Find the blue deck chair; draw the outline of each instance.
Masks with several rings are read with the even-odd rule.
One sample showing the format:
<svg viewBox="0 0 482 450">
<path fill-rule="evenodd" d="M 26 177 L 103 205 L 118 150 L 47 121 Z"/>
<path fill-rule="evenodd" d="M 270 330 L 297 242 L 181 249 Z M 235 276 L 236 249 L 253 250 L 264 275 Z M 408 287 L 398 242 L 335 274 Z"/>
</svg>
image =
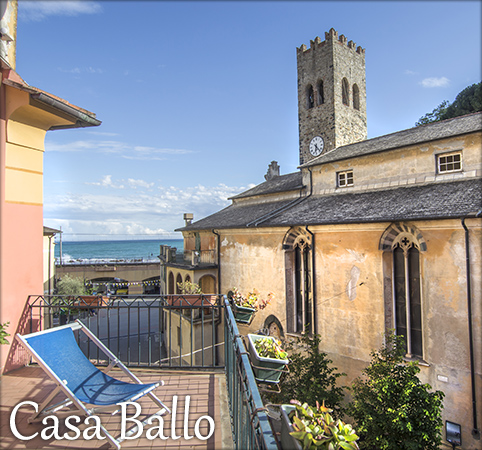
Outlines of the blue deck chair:
<svg viewBox="0 0 482 450">
<path fill-rule="evenodd" d="M 157 387 L 163 385 L 164 381 L 148 384 L 144 384 L 79 320 L 73 323 L 22 336 L 17 333 L 16 337 L 57 386 L 39 408 L 39 412 L 32 415 L 27 422 L 31 423 L 41 421 L 46 415 L 55 414 L 61 418 L 75 414 L 91 416 L 103 412 L 114 414 L 120 410 L 118 403 L 128 401 L 133 402 L 146 394 L 162 409 L 147 418 L 143 424 L 151 417 L 171 411 L 151 392 Z M 111 362 L 104 372 L 95 367 L 83 353 L 78 345 L 73 330 L 81 330 L 107 355 Z M 111 377 L 107 374 L 116 364 L 134 383 L 124 382 Z M 101 424 L 101 429 L 114 447 L 120 450 L 122 439 L 114 438 Z M 54 405 L 49 405 L 60 391 L 68 398 Z M 137 429 L 131 429 L 130 434 L 134 433 Z"/>
</svg>

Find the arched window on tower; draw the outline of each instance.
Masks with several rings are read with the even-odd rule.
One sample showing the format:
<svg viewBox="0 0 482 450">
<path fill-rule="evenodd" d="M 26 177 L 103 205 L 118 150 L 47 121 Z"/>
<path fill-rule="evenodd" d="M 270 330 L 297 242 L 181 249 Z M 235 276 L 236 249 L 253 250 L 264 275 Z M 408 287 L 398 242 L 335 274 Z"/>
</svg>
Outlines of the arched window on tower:
<svg viewBox="0 0 482 450">
<path fill-rule="evenodd" d="M 347 79 L 345 78 L 343 78 L 342 83 L 342 102 L 344 105 L 349 106 L 349 84 Z"/>
<path fill-rule="evenodd" d="M 361 110 L 360 109 L 359 88 L 358 88 L 357 84 L 354 84 L 353 87 L 353 108 L 357 110 Z"/>
<path fill-rule="evenodd" d="M 314 107 L 314 92 L 312 84 L 307 87 L 306 94 L 307 108 L 310 109 Z"/>
<path fill-rule="evenodd" d="M 324 91 L 323 82 L 321 79 L 317 84 L 317 104 L 320 105 L 324 104 Z"/>
</svg>

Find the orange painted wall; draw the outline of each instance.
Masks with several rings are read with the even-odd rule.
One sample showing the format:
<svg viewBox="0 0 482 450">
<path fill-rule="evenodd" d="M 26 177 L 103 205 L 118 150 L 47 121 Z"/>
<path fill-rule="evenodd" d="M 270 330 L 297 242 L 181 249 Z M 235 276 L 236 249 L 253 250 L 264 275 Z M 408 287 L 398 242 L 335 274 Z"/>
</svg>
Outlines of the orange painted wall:
<svg viewBox="0 0 482 450">
<path fill-rule="evenodd" d="M 10 325 L 7 330 L 11 335 L 8 339 L 13 343 L 14 333 L 24 331 L 25 322 L 21 320 L 28 295 L 43 293 L 43 263 L 42 259 L 43 251 L 43 206 L 4 203 L 2 210 L 8 220 L 2 220 L 0 269 L 2 281 L 1 288 L 0 319 L 2 323 L 9 321 Z M 14 369 L 25 364 L 25 354 L 16 351 L 16 345 L 12 344 L 12 350 L 7 359 L 7 354 L 10 346 L 1 346 L 1 362 L 2 372 Z"/>
</svg>

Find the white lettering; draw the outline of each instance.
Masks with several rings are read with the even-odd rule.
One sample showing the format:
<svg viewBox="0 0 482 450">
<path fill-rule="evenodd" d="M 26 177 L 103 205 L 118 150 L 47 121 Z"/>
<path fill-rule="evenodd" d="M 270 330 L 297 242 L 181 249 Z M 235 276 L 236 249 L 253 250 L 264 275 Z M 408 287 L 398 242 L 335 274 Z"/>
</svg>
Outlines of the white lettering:
<svg viewBox="0 0 482 450">
<path fill-rule="evenodd" d="M 83 438 L 86 440 L 90 440 L 94 438 L 94 437 L 99 440 L 103 440 L 107 438 L 105 436 L 100 435 L 101 429 L 101 425 L 100 418 L 97 416 L 93 415 L 86 418 L 84 422 L 87 426 L 92 418 L 93 419 L 95 423 L 95 425 L 84 429 L 83 434 Z M 91 430 L 94 429 L 94 432 L 90 435 L 89 436 L 89 431 Z"/>
<path fill-rule="evenodd" d="M 176 422 L 177 408 L 177 401 L 178 397 L 176 395 L 174 396 L 173 397 L 172 414 L 171 423 L 171 437 L 174 441 L 180 438 L 180 436 L 176 436 L 175 429 Z"/>
<path fill-rule="evenodd" d="M 143 425 L 140 421 L 136 419 L 141 413 L 141 406 L 134 402 L 123 402 L 117 404 L 121 406 L 121 435 L 120 439 L 135 439 L 139 438 L 143 431 Z M 127 418 L 127 405 L 131 405 L 135 407 L 136 412 L 134 416 L 130 418 Z M 126 422 L 128 421 L 134 422 L 136 425 L 128 431 L 126 435 Z M 136 434 L 133 433 L 137 430 Z"/>
<path fill-rule="evenodd" d="M 68 440 L 74 440 L 79 438 L 81 434 L 79 429 L 74 425 L 73 426 L 70 422 L 74 419 L 76 423 L 80 423 L 81 421 L 80 417 L 75 415 L 71 416 L 68 416 L 65 421 L 65 425 L 68 430 L 74 431 L 74 436 L 70 436 L 68 433 L 64 433 L 64 438 Z"/>
<path fill-rule="evenodd" d="M 189 410 L 190 400 L 190 396 L 186 396 L 185 400 L 185 404 L 184 423 L 184 439 L 188 440 L 193 438 L 195 436 L 189 436 L 188 433 L 188 424 Z"/>
<path fill-rule="evenodd" d="M 30 440 L 34 438 L 38 435 L 38 432 L 30 436 L 24 436 L 18 432 L 15 421 L 17 412 L 20 407 L 24 405 L 30 405 L 34 407 L 35 408 L 35 412 L 38 412 L 38 404 L 31 401 L 26 401 L 19 403 L 12 411 L 12 412 L 10 416 L 10 427 L 11 431 L 15 437 L 21 440 Z"/>
<path fill-rule="evenodd" d="M 206 415 L 199 417 L 195 423 L 194 435 L 200 440 L 206 440 L 210 438 L 214 432 L 215 428 L 215 424 L 213 419 L 209 416 Z M 203 437 L 200 433 L 200 423 L 203 419 L 207 420 L 210 426 L 208 435 Z"/>
<path fill-rule="evenodd" d="M 46 417 L 42 420 L 42 424 L 47 425 L 50 418 L 53 421 L 53 425 L 45 428 L 41 431 L 41 438 L 44 440 L 48 440 L 54 438 L 55 440 L 59 440 L 63 438 L 58 434 L 59 428 L 59 421 L 58 417 L 54 415 L 51 415 Z M 47 434 L 50 432 L 47 430 L 51 430 L 51 434 Z"/>
<path fill-rule="evenodd" d="M 94 424 L 85 428 L 82 433 L 76 424 L 81 423 L 81 418 L 76 415 L 65 417 L 65 427 L 68 431 L 61 435 L 59 433 L 59 418 L 53 414 L 42 419 L 42 425 L 49 425 L 40 432 L 41 439 L 46 440 L 54 439 L 59 440 L 66 439 L 70 441 L 79 439 L 82 434 L 84 440 L 96 439 L 105 441 L 107 432 L 102 426 L 100 418 L 94 415 L 85 418 L 84 425 Z M 142 414 L 141 406 L 135 402 L 123 402 L 119 404 L 121 412 L 121 440 L 132 440 L 140 438 L 144 430 L 144 424 L 137 418 Z M 189 434 L 189 421 L 191 396 L 186 396 L 183 421 L 183 436 L 186 441 L 195 437 L 200 440 L 207 440 L 213 435 L 215 428 L 214 420 L 209 416 L 202 416 L 197 419 L 194 426 L 194 436 Z M 29 436 L 22 435 L 18 430 L 16 424 L 16 417 L 19 409 L 23 406 L 28 405 L 33 407 L 38 414 L 39 405 L 31 401 L 23 401 L 14 407 L 10 415 L 10 428 L 13 435 L 24 442 L 33 439 L 40 434 L 37 432 Z M 160 415 L 153 415 L 145 423 L 153 426 L 146 430 L 146 436 L 149 441 L 157 438 L 168 441 L 169 436 L 164 434 L 164 418 Z M 182 437 L 176 434 L 178 396 L 174 394 L 172 403 L 171 430 L 171 439 L 177 440 Z M 127 411 L 128 406 L 135 407 L 135 413 L 128 418 Z M 202 427 L 202 420 L 208 421 L 207 427 Z M 207 430 L 207 435 L 203 436 L 200 429 Z M 132 422 L 131 428 L 127 430 L 127 422 Z"/>
<path fill-rule="evenodd" d="M 156 415 L 151 417 L 147 420 L 147 424 L 150 425 L 154 422 L 153 421 L 157 419 L 159 422 L 159 426 L 156 426 L 152 427 L 146 431 L 146 435 L 147 439 L 152 440 L 158 437 L 163 440 L 167 440 L 169 438 L 166 436 L 164 436 L 163 431 L 164 421 L 162 416 Z M 158 430 L 156 435 L 155 433 L 154 435 L 154 430 Z"/>
</svg>

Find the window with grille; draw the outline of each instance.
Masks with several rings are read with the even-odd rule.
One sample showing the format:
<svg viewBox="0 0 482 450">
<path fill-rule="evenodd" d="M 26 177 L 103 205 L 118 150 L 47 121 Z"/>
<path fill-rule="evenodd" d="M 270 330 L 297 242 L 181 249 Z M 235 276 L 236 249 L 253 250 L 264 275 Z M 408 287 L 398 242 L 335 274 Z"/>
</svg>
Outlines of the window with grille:
<svg viewBox="0 0 482 450">
<path fill-rule="evenodd" d="M 337 172 L 337 187 L 344 187 L 353 186 L 354 182 L 353 171 L 345 171 L 341 172 Z"/>
<path fill-rule="evenodd" d="M 438 164 L 438 174 L 456 172 L 462 170 L 462 157 L 461 153 L 455 153 L 448 155 L 439 155 L 437 160 Z"/>
</svg>

